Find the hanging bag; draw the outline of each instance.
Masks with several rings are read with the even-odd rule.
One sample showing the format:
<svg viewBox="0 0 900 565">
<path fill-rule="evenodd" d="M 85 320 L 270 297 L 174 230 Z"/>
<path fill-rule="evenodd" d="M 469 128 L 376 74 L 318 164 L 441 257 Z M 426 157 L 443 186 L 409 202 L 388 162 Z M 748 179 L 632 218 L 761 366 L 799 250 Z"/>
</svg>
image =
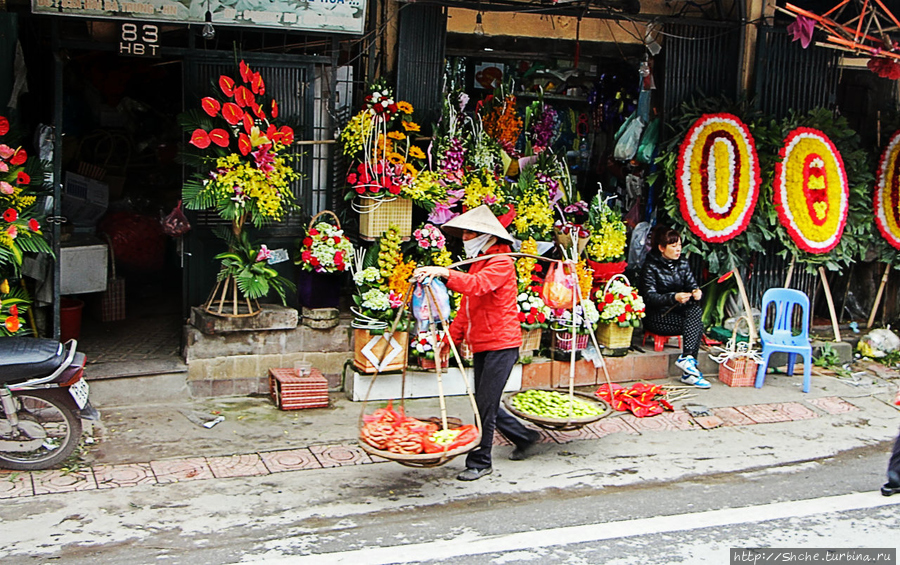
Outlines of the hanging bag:
<svg viewBox="0 0 900 565">
<path fill-rule="evenodd" d="M 182 202 L 180 199 L 176 207 L 161 221 L 163 233 L 172 237 L 178 237 L 187 233 L 192 228 L 182 209 Z"/>
<path fill-rule="evenodd" d="M 566 273 L 566 264 L 555 262 L 550 266 L 541 294 L 541 297 L 547 306 L 554 309 L 572 309 L 574 301 L 574 291 L 575 281 L 574 273 Z"/>
<path fill-rule="evenodd" d="M 96 318 L 103 322 L 120 321 L 126 318 L 125 278 L 117 277 L 114 249 L 112 240 L 108 235 L 106 236 L 108 251 L 109 277 L 108 277 L 106 290 L 100 294 L 94 313 Z"/>
</svg>

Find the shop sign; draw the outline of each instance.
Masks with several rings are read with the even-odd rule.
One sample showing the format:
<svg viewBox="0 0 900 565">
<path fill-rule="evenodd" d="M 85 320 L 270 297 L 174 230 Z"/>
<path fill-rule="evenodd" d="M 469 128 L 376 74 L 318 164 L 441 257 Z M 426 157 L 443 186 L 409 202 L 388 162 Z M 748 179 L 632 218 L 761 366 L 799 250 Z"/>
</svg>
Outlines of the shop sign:
<svg viewBox="0 0 900 565">
<path fill-rule="evenodd" d="M 146 23 L 123 23 L 120 28 L 120 32 L 118 52 L 120 55 L 155 58 L 160 57 L 159 50 L 159 29 L 156 24 Z"/>
<path fill-rule="evenodd" d="M 226 25 L 359 34 L 363 33 L 367 0 L 149 0 L 31 0 L 32 13 L 99 18 L 111 18 L 135 21 L 174 22 L 205 24 L 208 11 L 214 25 Z"/>
</svg>

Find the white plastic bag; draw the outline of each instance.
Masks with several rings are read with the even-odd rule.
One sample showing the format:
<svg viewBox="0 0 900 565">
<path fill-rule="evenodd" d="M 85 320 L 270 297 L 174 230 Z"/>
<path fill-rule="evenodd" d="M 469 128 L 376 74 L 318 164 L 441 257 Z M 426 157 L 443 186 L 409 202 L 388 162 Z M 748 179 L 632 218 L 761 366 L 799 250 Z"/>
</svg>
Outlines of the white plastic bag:
<svg viewBox="0 0 900 565">
<path fill-rule="evenodd" d="M 636 114 L 632 114 L 623 124 L 616 134 L 616 144 L 613 155 L 616 160 L 625 161 L 631 160 L 635 155 L 639 146 L 644 127 L 644 123 Z"/>
</svg>

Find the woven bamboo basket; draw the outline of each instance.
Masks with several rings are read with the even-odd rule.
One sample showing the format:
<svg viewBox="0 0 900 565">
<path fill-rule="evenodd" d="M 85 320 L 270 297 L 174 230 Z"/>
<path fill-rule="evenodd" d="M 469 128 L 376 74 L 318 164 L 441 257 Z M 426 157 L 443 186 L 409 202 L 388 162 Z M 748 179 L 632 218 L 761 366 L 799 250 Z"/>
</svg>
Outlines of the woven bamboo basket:
<svg viewBox="0 0 900 565">
<path fill-rule="evenodd" d="M 409 238 L 412 232 L 412 201 L 404 198 L 385 198 L 372 200 L 371 197 L 365 197 L 370 199 L 360 205 L 360 223 L 359 232 L 361 237 L 370 240 L 380 237 L 392 224 L 398 227 L 400 238 Z"/>
<path fill-rule="evenodd" d="M 741 320 L 747 323 L 749 331 L 749 319 L 745 316 L 740 316 L 735 322 L 731 339 L 726 345 L 725 350 L 733 355 L 719 366 L 718 379 L 729 387 L 749 387 L 754 386 L 758 368 L 758 364 L 751 356 L 753 349 L 754 336 L 748 332 L 748 346 L 745 355 L 738 351 L 737 331 Z"/>
<path fill-rule="evenodd" d="M 575 430 L 610 415 L 613 411 L 607 402 L 590 394 L 574 391 L 570 394 L 581 401 L 594 405 L 602 411 L 599 415 L 565 418 L 555 418 L 536 415 L 516 409 L 512 401 L 516 395 L 530 389 L 525 389 L 506 394 L 503 398 L 504 407 L 511 413 L 544 429 L 556 431 L 568 431 Z M 565 390 L 548 389 L 537 389 L 539 390 L 548 390 L 564 394 L 568 394 Z"/>
<path fill-rule="evenodd" d="M 634 327 L 630 326 L 621 326 L 617 323 L 604 323 L 601 321 L 596 332 L 596 337 L 599 344 L 611 349 L 626 349 L 631 347 L 632 336 Z M 631 286 L 629 280 L 622 274 L 614 274 L 609 278 L 603 290 L 604 294 L 608 292 L 609 288 L 613 281 L 619 278 L 623 279 L 625 283 Z"/>
<path fill-rule="evenodd" d="M 520 355 L 531 355 L 534 351 L 539 349 L 541 340 L 542 332 L 542 328 L 537 328 L 530 330 L 522 329 L 522 344 L 520 347 Z"/>
</svg>

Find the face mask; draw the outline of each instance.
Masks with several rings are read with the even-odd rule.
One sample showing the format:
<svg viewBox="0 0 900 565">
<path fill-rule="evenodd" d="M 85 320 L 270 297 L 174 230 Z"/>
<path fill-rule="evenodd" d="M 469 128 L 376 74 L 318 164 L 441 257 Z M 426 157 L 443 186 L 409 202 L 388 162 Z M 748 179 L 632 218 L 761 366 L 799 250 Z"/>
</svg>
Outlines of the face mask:
<svg viewBox="0 0 900 565">
<path fill-rule="evenodd" d="M 483 234 L 463 242 L 465 254 L 467 258 L 475 257 L 482 249 L 492 236 L 489 234 Z"/>
</svg>

